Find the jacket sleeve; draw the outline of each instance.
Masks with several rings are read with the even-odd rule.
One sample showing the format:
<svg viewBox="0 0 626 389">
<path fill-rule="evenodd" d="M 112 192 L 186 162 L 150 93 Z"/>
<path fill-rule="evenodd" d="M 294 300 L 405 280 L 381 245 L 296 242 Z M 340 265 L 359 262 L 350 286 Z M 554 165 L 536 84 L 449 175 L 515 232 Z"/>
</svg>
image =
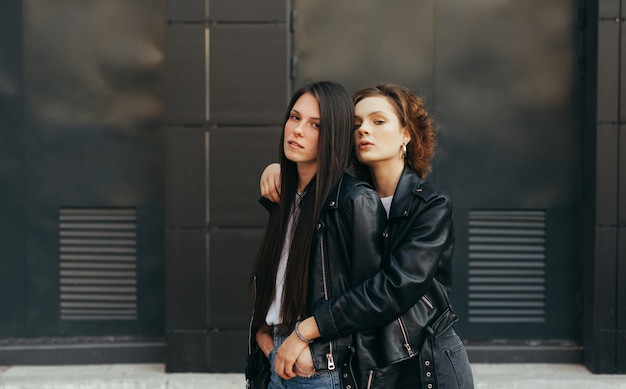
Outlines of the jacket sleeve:
<svg viewBox="0 0 626 389">
<path fill-rule="evenodd" d="M 383 241 L 382 234 L 386 226 L 387 220 L 386 213 L 378 195 L 373 189 L 359 191 L 359 194 L 353 197 L 350 207 L 340 207 L 341 216 L 339 224 L 343 226 L 330 232 L 334 240 L 342 241 L 345 245 L 345 252 L 334 254 L 347 257 L 349 263 L 350 275 L 346 280 L 349 284 L 342 290 L 346 290 L 364 281 L 379 270 L 382 263 L 383 251 Z M 318 316 L 314 315 L 319 328 L 332 328 L 329 332 L 336 333 L 335 324 L 331 315 Z M 322 300 L 318 300 L 315 305 L 320 304 Z M 314 312 L 318 310 L 314 307 Z"/>
<path fill-rule="evenodd" d="M 370 278 L 354 287 L 342 295 L 330 300 L 323 301 L 316 305 L 314 313 L 321 335 L 325 338 L 332 339 L 362 330 L 381 326 L 394 320 L 413 306 L 429 289 L 435 274 L 443 257 L 450 254 L 453 246 L 452 207 L 447 195 L 439 195 L 427 202 L 423 203 L 406 231 L 399 231 L 404 237 L 390 254 L 383 267 Z"/>
</svg>

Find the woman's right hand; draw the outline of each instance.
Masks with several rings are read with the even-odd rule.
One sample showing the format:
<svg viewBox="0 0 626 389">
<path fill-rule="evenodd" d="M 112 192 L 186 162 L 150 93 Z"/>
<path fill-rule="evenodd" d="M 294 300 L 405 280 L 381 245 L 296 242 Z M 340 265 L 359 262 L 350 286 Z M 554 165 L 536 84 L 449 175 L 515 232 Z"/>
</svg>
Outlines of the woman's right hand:
<svg viewBox="0 0 626 389">
<path fill-rule="evenodd" d="M 271 333 L 270 334 L 271 328 L 267 325 L 260 328 L 256 333 L 255 338 L 257 343 L 259 347 L 267 358 L 274 347 L 273 337 Z"/>
<path fill-rule="evenodd" d="M 280 203 L 281 183 L 281 172 L 279 163 L 272 163 L 265 168 L 261 176 L 260 183 L 260 191 L 262 196 L 276 203 Z"/>
</svg>

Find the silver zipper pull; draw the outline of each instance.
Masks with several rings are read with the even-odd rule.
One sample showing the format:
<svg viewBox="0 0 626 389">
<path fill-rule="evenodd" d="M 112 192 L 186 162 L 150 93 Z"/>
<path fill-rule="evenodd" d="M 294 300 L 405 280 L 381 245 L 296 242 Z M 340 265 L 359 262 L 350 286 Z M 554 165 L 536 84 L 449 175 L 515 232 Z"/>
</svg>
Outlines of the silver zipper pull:
<svg viewBox="0 0 626 389">
<path fill-rule="evenodd" d="M 411 345 L 407 343 L 405 343 L 404 346 L 406 348 L 407 352 L 409 352 L 410 354 L 412 347 L 411 349 Z"/>
<path fill-rule="evenodd" d="M 327 353 L 326 356 L 328 361 L 328 365 L 327 367 L 329 371 L 330 371 L 334 370 L 336 366 L 335 365 L 333 355 L 332 353 Z"/>
</svg>

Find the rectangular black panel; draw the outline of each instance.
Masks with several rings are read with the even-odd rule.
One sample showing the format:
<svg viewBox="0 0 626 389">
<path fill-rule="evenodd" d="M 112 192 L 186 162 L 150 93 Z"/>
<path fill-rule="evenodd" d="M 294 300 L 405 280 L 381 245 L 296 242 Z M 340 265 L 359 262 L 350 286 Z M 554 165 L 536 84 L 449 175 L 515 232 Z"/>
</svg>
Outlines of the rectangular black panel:
<svg viewBox="0 0 626 389">
<path fill-rule="evenodd" d="M 204 22 L 207 11 L 206 9 L 207 0 L 165 0 L 165 17 L 167 21 L 176 23 L 177 22 Z"/>
<path fill-rule="evenodd" d="M 25 262 L 24 211 L 23 206 L 0 204 L 0 217 L 0 299 L 5 302 L 0 308 L 0 334 L 4 337 L 17 337 L 22 336 L 26 328 L 27 296 L 27 281 L 23 275 L 27 273 L 28 268 Z"/>
<path fill-rule="evenodd" d="M 593 6 L 593 4 L 597 4 L 599 11 L 599 18 L 614 18 L 619 17 L 620 13 L 620 4 L 623 3 L 623 0 L 600 0 L 602 1 L 592 2 L 586 1 L 589 7 Z"/>
<path fill-rule="evenodd" d="M 221 22 L 226 21 L 233 22 L 284 22 L 286 18 L 286 8 L 289 1 L 281 0 L 240 0 L 236 1 L 228 0 L 209 0 L 209 16 L 211 20 Z"/>
<path fill-rule="evenodd" d="M 208 371 L 213 372 L 238 373 L 242 372 L 245 365 L 248 346 L 247 343 L 248 331 L 233 331 L 231 332 L 211 332 L 208 338 Z"/>
<path fill-rule="evenodd" d="M 600 225 L 606 225 L 615 226 L 617 222 L 618 192 L 618 165 L 619 161 L 618 148 L 619 143 L 618 134 L 618 126 L 613 124 L 598 125 L 597 132 L 597 144 L 596 148 L 597 152 L 596 173 L 596 223 Z"/>
<path fill-rule="evenodd" d="M 167 314 L 166 325 L 167 330 L 205 329 L 206 324 L 206 311 L 208 295 L 207 274 L 207 248 L 206 235 L 203 230 L 176 230 L 168 229 L 165 233 L 165 254 L 168 259 L 166 266 L 166 310 Z"/>
<path fill-rule="evenodd" d="M 620 93 L 619 73 L 620 67 L 620 24 L 615 22 L 615 20 L 600 20 L 598 26 L 598 58 L 597 56 L 598 69 L 602 70 L 598 72 L 597 89 L 597 121 L 601 123 L 607 122 L 612 123 L 617 122 L 620 116 L 618 112 L 619 104 L 618 94 Z"/>
<path fill-rule="evenodd" d="M 580 183 L 582 139 L 581 84 L 574 58 L 578 55 L 577 18 L 579 9 L 570 1 L 535 3 L 512 2 L 504 3 L 470 3 L 460 0 L 435 3 L 435 72 L 436 100 L 426 101 L 427 106 L 434 115 L 438 138 L 434 169 L 430 178 L 451 196 L 454 205 L 456 237 L 453 291 L 455 307 L 460 313 L 459 330 L 466 339 L 519 338 L 548 339 L 555 337 L 576 338 L 580 318 L 575 299 L 580 287 L 578 268 L 572 265 L 580 260 L 580 250 L 571 245 L 581 237 L 576 226 L 581 224 L 580 201 L 582 187 Z M 468 304 L 465 265 L 472 253 L 471 233 L 467 233 L 469 221 L 464 215 L 476 208 L 496 212 L 512 209 L 546 211 L 545 276 L 538 278 L 545 288 L 545 295 L 535 302 L 539 310 L 546 309 L 543 323 L 517 323 L 485 325 L 468 323 L 464 305 Z M 531 18 L 538 13 L 557 14 L 563 18 Z M 532 244 L 524 243 L 525 249 L 532 249 Z M 533 19 L 532 28 L 527 24 Z"/>
<path fill-rule="evenodd" d="M 204 124 L 206 117 L 206 37 L 204 24 L 173 24 L 165 26 L 165 38 L 164 63 L 166 75 L 165 82 L 166 121 L 171 124 L 195 125 Z"/>
<path fill-rule="evenodd" d="M 617 254 L 617 228 L 612 226 L 610 227 L 597 228 L 596 233 L 595 245 L 594 284 L 594 300 L 593 315 L 595 319 L 595 330 L 614 330 L 616 321 L 616 310 L 617 296 L 616 294 L 618 261 Z"/>
<path fill-rule="evenodd" d="M 377 83 L 388 82 L 403 84 L 425 95 L 427 99 L 434 99 L 435 33 L 435 1 L 395 0 L 392 5 L 387 2 L 352 0 L 318 0 L 314 1 L 296 0 L 293 5 L 297 15 L 293 24 L 294 87 L 310 80 L 329 79 L 342 83 L 351 93 L 362 87 Z"/>
<path fill-rule="evenodd" d="M 280 137 L 283 129 L 276 127 L 230 127 L 210 129 L 210 188 L 211 226 L 219 228 L 242 228 L 259 227 L 264 228 L 267 221 L 267 212 L 258 202 L 260 195 L 259 182 L 261 173 L 267 164 L 277 161 Z"/>
<path fill-rule="evenodd" d="M 249 294 L 248 282 L 250 277 L 252 266 L 264 232 L 264 229 L 222 229 L 212 231 L 210 245 L 209 296 L 209 328 L 216 329 L 242 330 L 247 329 L 251 315 L 251 303 L 254 295 Z"/>
<path fill-rule="evenodd" d="M 199 330 L 189 331 L 179 331 L 171 330 L 166 333 L 167 352 L 165 364 L 165 368 L 167 373 L 188 372 L 197 372 L 202 373 L 207 371 L 207 359 L 208 351 L 206 331 Z"/>
<path fill-rule="evenodd" d="M 626 226 L 626 125 L 622 124 L 618 127 L 619 135 L 619 148 L 618 152 L 619 158 L 619 165 L 617 169 L 619 173 L 617 178 L 618 182 L 618 192 L 620 194 L 618 201 L 618 224 L 622 226 Z"/>
<path fill-rule="evenodd" d="M 287 28 L 285 24 L 222 25 L 218 24 L 210 28 L 210 122 L 217 125 L 275 125 L 280 122 L 287 103 Z"/>
<path fill-rule="evenodd" d="M 617 293 L 617 329 L 623 333 L 621 334 L 626 334 L 626 257 L 626 227 L 622 226 L 618 227 L 617 244 L 617 276 L 618 282 L 616 295 Z M 626 352 L 626 348 L 621 348 L 625 354 Z M 623 342 L 621 347 L 626 346 Z"/>
<path fill-rule="evenodd" d="M 208 178 L 207 171 L 207 135 L 204 127 L 168 127 L 166 131 L 165 196 L 165 204 L 166 226 L 171 227 L 204 227 L 208 221 L 206 211 L 207 195 L 206 191 Z"/>
</svg>

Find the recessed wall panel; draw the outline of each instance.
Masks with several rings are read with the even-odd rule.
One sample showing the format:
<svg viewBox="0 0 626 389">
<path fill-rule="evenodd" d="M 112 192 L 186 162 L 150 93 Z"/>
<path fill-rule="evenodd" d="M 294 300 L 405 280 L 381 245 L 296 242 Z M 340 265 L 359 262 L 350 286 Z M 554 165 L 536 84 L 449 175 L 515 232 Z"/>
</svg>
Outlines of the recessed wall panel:
<svg viewBox="0 0 626 389">
<path fill-rule="evenodd" d="M 174 22 L 204 22 L 206 13 L 206 6 L 207 0 L 165 0 L 165 17 L 167 21 Z"/>
<path fill-rule="evenodd" d="M 209 334 L 208 341 L 208 372 L 231 373 L 240 373 L 245 365 L 248 347 L 247 338 L 248 340 L 248 331 L 234 331 L 230 332 L 214 332 Z M 243 374 L 241 376 L 241 386 L 245 385 Z"/>
<path fill-rule="evenodd" d="M 265 227 L 267 220 L 267 213 L 258 201 L 260 197 L 259 181 L 262 171 L 269 163 L 277 161 L 280 138 L 282 129 L 278 127 L 229 127 L 210 129 L 211 146 L 210 151 L 210 202 L 211 226 L 219 228 L 236 228 Z"/>
<path fill-rule="evenodd" d="M 165 94 L 166 120 L 168 124 L 185 125 L 193 125 L 204 124 L 206 117 L 206 45 L 205 28 L 203 24 L 173 24 L 165 26 L 165 54 L 164 65 L 167 76 L 165 80 Z"/>
<path fill-rule="evenodd" d="M 215 125 L 277 125 L 282 119 L 282 115 L 287 103 L 287 33 L 285 24 L 223 24 L 217 24 L 210 28 L 210 56 L 211 60 L 209 89 L 210 93 L 210 122 Z"/>
<path fill-rule="evenodd" d="M 347 1 L 321 0 L 314 1 L 296 0 L 293 5 L 297 15 L 294 24 L 293 54 L 296 62 L 293 70 L 294 88 L 309 80 L 329 79 L 342 83 L 351 93 L 362 87 L 375 83 L 392 82 L 405 85 L 423 94 L 430 100 L 434 99 L 433 78 L 434 67 L 435 1 L 396 0 L 392 6 L 385 2 L 351 0 Z"/>
<path fill-rule="evenodd" d="M 455 307 L 467 303 L 464 264 L 472 254 L 471 226 L 467 225 L 465 215 L 475 208 L 497 212 L 510 209 L 545 212 L 546 227 L 545 266 L 545 298 L 546 318 L 544 324 L 515 324 L 483 326 L 467 323 L 467 315 L 461 315 L 457 328 L 467 339 L 513 338 L 549 339 L 558 336 L 576 339 L 579 320 L 576 297 L 580 287 L 578 267 L 580 250 L 571 244 L 580 239 L 581 208 L 582 90 L 577 65 L 578 49 L 577 22 L 578 8 L 571 1 L 533 2 L 469 2 L 455 0 L 435 3 L 435 73 L 436 99 L 427 107 L 433 112 L 438 133 L 438 145 L 433 172 L 430 178 L 451 196 L 454 206 L 457 235 L 453 287 Z"/>
<path fill-rule="evenodd" d="M 208 298 L 207 281 L 207 250 L 206 233 L 202 230 L 165 230 L 165 255 L 169 260 L 166 264 L 166 304 L 167 316 L 166 329 L 172 331 L 195 330 L 204 329 L 206 325 L 206 303 Z"/>
<path fill-rule="evenodd" d="M 237 22 L 284 22 L 286 19 L 286 8 L 289 1 L 281 0 L 241 0 L 237 1 L 227 0 L 212 0 L 208 2 L 209 4 L 209 15 L 210 19 L 220 22 L 226 21 Z"/>
<path fill-rule="evenodd" d="M 619 72 L 620 66 L 620 24 L 613 19 L 607 20 L 600 20 L 598 24 L 598 54 L 597 63 L 598 69 L 603 69 L 598 72 L 597 89 L 597 121 L 601 123 L 616 123 L 619 119 L 620 115 L 618 111 L 619 105 L 619 101 L 618 96 L 620 92 Z"/>
<path fill-rule="evenodd" d="M 619 158 L 618 153 L 619 149 L 618 126 L 606 124 L 607 125 L 598 125 L 597 132 L 596 193 L 596 222 L 598 225 L 611 226 L 615 226 L 618 219 L 618 168 Z"/>
<path fill-rule="evenodd" d="M 207 133 L 203 127 L 169 127 L 166 132 L 165 192 L 166 226 L 185 227 L 204 227 L 207 222 L 206 208 L 207 198 L 206 191 L 208 179 L 207 164 Z"/>
<path fill-rule="evenodd" d="M 252 266 L 265 229 L 240 229 L 220 229 L 211 231 L 209 281 L 209 329 L 247 330 L 252 311 L 251 311 L 253 295 L 249 283 Z"/>
</svg>

